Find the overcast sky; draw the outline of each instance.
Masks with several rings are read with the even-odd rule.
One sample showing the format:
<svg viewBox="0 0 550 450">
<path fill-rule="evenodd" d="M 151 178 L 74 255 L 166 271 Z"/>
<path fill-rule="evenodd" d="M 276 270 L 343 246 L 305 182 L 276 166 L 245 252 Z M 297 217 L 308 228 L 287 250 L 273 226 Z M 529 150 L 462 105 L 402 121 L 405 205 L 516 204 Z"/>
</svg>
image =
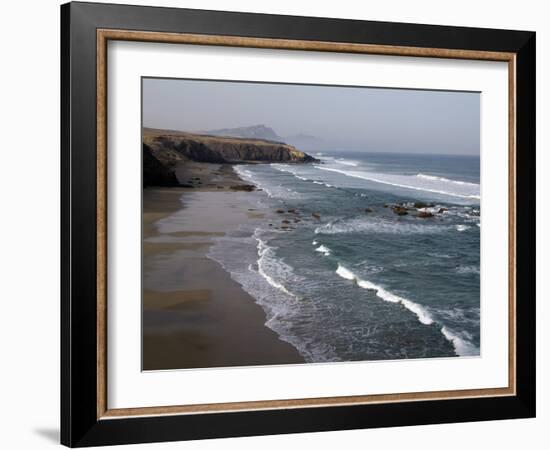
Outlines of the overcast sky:
<svg viewBox="0 0 550 450">
<path fill-rule="evenodd" d="M 265 124 L 283 137 L 301 134 L 311 135 L 321 139 L 323 150 L 360 150 L 379 152 L 459 154 L 479 155 L 480 127 L 480 94 L 476 93 L 322 86 L 214 81 L 160 79 L 144 78 L 143 83 L 143 125 L 148 127 L 188 131 L 208 130 Z"/>
</svg>

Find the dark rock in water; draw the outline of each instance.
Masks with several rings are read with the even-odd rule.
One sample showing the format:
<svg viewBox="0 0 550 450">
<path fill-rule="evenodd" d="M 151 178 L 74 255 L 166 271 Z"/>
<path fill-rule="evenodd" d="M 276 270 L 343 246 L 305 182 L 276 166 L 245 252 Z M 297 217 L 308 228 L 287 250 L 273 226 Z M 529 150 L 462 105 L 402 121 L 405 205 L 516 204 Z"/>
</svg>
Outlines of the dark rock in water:
<svg viewBox="0 0 550 450">
<path fill-rule="evenodd" d="M 248 211 L 253 211 L 256 209 L 252 208 L 248 208 Z"/>
<path fill-rule="evenodd" d="M 295 209 L 290 209 L 287 211 L 288 213 L 297 214 L 297 210 Z"/>
<path fill-rule="evenodd" d="M 243 191 L 250 192 L 255 190 L 255 186 L 254 185 L 244 184 L 243 185 L 239 185 L 231 186 L 230 189 L 237 191 Z"/>
<path fill-rule="evenodd" d="M 431 218 L 435 215 L 430 212 L 424 211 L 419 211 L 417 215 L 417 217 L 422 218 Z"/>
<path fill-rule="evenodd" d="M 444 207 L 440 207 L 442 208 L 439 208 L 438 213 L 440 213 L 440 214 L 445 212 L 449 210 L 448 209 Z"/>
<path fill-rule="evenodd" d="M 302 221 L 299 219 L 294 219 L 294 223 L 298 223 Z"/>
<path fill-rule="evenodd" d="M 393 207 L 392 208 L 393 212 L 398 215 L 401 216 L 407 215 L 408 213 L 407 209 L 406 208 L 402 206 L 397 205 Z"/>
<path fill-rule="evenodd" d="M 282 220 L 282 223 L 286 224 L 290 224 L 291 222 L 288 220 Z"/>
<path fill-rule="evenodd" d="M 365 208 L 365 210 L 363 210 L 367 213 L 370 213 L 375 212 L 370 208 Z"/>
<path fill-rule="evenodd" d="M 194 186 L 190 184 L 184 183 L 185 184 L 181 184 L 180 186 L 186 188 L 194 188 Z"/>
<path fill-rule="evenodd" d="M 278 209 L 277 208 L 276 213 L 281 214 L 285 212 L 284 210 Z"/>
<path fill-rule="evenodd" d="M 222 186 L 217 186 L 217 189 L 224 189 L 224 187 Z"/>
<path fill-rule="evenodd" d="M 387 202 L 385 205 L 384 203 L 384 208 L 388 208 L 390 206 Z"/>
<path fill-rule="evenodd" d="M 312 213 L 312 217 L 317 218 L 315 219 L 319 219 L 322 217 L 317 213 Z"/>
<path fill-rule="evenodd" d="M 420 209 L 422 208 L 431 207 L 435 206 L 432 204 L 423 202 L 419 201 L 420 202 L 416 202 L 413 204 L 414 208 Z"/>
<path fill-rule="evenodd" d="M 267 225 L 272 226 L 274 225 L 270 223 Z"/>
</svg>

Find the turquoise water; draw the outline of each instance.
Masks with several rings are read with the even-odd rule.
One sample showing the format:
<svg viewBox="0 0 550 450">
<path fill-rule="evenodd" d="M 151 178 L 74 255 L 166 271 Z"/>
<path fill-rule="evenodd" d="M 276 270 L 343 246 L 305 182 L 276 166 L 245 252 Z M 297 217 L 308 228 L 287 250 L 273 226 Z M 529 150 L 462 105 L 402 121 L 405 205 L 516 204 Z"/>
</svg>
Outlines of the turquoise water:
<svg viewBox="0 0 550 450">
<path fill-rule="evenodd" d="M 216 241 L 208 256 L 223 265 L 266 311 L 267 323 L 281 338 L 295 346 L 308 362 L 375 360 L 480 355 L 480 214 L 479 157 L 378 154 L 329 152 L 316 155 L 322 162 L 318 164 L 297 165 L 279 164 L 234 166 L 241 176 L 262 190 L 253 194 L 257 209 L 266 212 L 265 224 L 250 229 L 245 225 Z M 421 202 L 433 204 L 426 210 L 436 213 L 433 218 L 418 218 L 414 209 L 405 216 L 397 216 L 386 203 Z"/>
</svg>

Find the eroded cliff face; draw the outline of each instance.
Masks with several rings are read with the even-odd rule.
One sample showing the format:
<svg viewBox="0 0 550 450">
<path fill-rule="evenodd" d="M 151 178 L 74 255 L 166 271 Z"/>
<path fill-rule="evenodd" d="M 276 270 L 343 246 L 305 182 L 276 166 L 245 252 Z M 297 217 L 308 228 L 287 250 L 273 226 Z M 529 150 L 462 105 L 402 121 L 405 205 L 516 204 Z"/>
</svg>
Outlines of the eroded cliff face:
<svg viewBox="0 0 550 450">
<path fill-rule="evenodd" d="M 143 139 L 145 144 L 150 147 L 153 155 L 164 164 L 170 165 L 179 160 L 187 159 L 199 162 L 222 163 L 268 162 L 288 162 L 292 163 L 315 162 L 314 158 L 290 145 L 278 142 L 256 139 L 224 137 L 158 130 L 145 129 Z"/>
<path fill-rule="evenodd" d="M 151 148 L 147 145 L 143 144 L 143 187 L 152 186 L 177 186 L 180 184 L 175 174 L 171 169 L 156 158 L 153 154 Z"/>
<path fill-rule="evenodd" d="M 166 130 L 146 129 L 143 133 L 143 158 L 144 186 L 157 185 L 170 186 L 179 184 L 173 170 L 174 166 L 180 161 L 190 160 L 198 162 L 235 164 L 240 163 L 269 163 L 273 162 L 300 163 L 314 162 L 319 161 L 290 145 L 278 142 L 256 139 L 225 137 L 196 134 Z"/>
</svg>

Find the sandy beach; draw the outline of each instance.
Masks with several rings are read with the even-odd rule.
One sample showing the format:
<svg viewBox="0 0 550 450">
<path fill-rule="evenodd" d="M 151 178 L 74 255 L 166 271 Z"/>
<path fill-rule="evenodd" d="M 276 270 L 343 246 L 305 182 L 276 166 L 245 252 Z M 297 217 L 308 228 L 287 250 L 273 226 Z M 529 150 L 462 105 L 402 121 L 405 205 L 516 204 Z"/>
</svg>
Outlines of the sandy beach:
<svg viewBox="0 0 550 450">
<path fill-rule="evenodd" d="M 266 318 L 264 311 L 218 263 L 206 256 L 213 239 L 223 236 L 228 229 L 234 229 L 245 221 L 261 221 L 264 215 L 256 210 L 251 199 L 257 193 L 235 190 L 235 186 L 246 184 L 234 172 L 231 165 L 185 162 L 176 167 L 176 174 L 180 182 L 189 187 L 145 188 L 143 194 L 143 370 L 157 370 L 300 363 L 305 361 L 293 346 L 279 339 L 277 334 L 265 326 Z"/>
</svg>

